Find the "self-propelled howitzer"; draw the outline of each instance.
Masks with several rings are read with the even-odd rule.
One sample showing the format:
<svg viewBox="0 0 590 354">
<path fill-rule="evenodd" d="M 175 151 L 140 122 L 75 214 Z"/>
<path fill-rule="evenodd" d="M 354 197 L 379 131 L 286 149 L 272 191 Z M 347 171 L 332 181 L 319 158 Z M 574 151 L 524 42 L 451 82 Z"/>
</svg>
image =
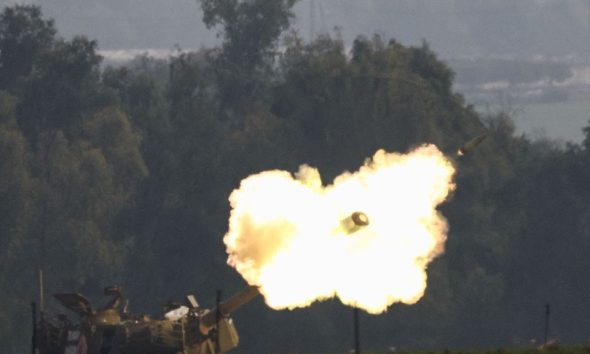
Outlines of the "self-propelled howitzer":
<svg viewBox="0 0 590 354">
<path fill-rule="evenodd" d="M 213 309 L 201 309 L 192 295 L 187 296 L 185 305 L 171 302 L 165 306 L 165 315 L 161 318 L 152 318 L 146 315 L 133 315 L 128 312 L 127 305 L 120 309 L 122 298 L 120 287 L 110 287 L 106 289 L 104 294 L 114 296 L 102 309 L 94 309 L 83 295 L 71 293 L 53 295 L 60 303 L 80 316 L 79 323 L 73 323 L 64 315 L 59 315 L 54 318 L 46 318 L 42 315 L 40 321 L 34 324 L 33 350 L 41 354 L 178 354 L 213 354 L 226 352 L 238 346 L 239 338 L 235 326 L 229 315 L 245 304 L 251 301 L 259 295 L 258 288 L 250 286 L 239 292 Z"/>
</svg>

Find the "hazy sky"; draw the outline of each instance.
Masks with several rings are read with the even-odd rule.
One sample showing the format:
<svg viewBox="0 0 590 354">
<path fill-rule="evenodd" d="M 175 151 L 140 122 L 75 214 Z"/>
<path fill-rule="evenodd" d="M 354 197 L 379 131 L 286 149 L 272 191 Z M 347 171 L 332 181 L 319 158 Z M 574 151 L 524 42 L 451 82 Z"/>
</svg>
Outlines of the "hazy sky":
<svg viewBox="0 0 590 354">
<path fill-rule="evenodd" d="M 590 0 L 345 0 L 300 0 L 295 10 L 297 16 L 294 25 L 303 36 L 332 30 L 338 25 L 345 40 L 350 41 L 359 34 L 371 35 L 375 33 L 394 38 L 405 44 L 418 44 L 425 38 L 431 43 L 432 47 L 444 57 L 499 56 L 505 57 L 520 56 L 531 57 L 541 55 L 549 56 L 590 55 Z M 207 30 L 201 23 L 201 14 L 198 0 L 1 0 L 0 4 L 32 3 L 41 5 L 46 15 L 55 18 L 60 32 L 66 37 L 81 33 L 97 40 L 102 49 L 155 48 L 171 48 L 178 44 L 184 48 L 194 48 L 215 43 L 215 33 Z"/>
</svg>

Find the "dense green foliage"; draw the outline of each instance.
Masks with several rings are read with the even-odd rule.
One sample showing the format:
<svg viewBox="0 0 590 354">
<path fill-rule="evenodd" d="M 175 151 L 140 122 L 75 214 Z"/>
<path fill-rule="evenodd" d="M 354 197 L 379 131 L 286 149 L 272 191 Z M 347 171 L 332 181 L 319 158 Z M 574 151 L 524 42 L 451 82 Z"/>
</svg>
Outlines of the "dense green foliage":
<svg viewBox="0 0 590 354">
<path fill-rule="evenodd" d="M 96 299 L 102 286 L 120 282 L 131 300 L 131 311 L 154 312 L 165 299 L 195 292 L 203 305 L 211 305 L 218 287 L 228 294 L 244 286 L 238 275 L 226 265 L 222 239 L 227 226 L 229 193 L 249 174 L 266 169 L 282 168 L 293 171 L 304 162 L 320 168 L 326 184 L 341 171 L 355 169 L 378 148 L 401 152 L 426 142 L 435 143 L 451 156 L 461 144 L 487 127 L 492 135 L 477 151 L 457 161 L 457 192 L 442 208 L 451 225 L 446 254 L 430 266 L 427 294 L 416 306 L 394 306 L 383 316 L 361 315 L 362 335 L 368 349 L 448 347 L 479 347 L 521 345 L 541 336 L 544 303 L 553 303 L 552 333 L 567 342 L 581 342 L 589 336 L 590 302 L 586 289 L 590 269 L 590 126 L 583 144 L 560 149 L 548 141 L 532 141 L 516 134 L 507 114 L 481 118 L 452 89 L 453 73 L 427 46 L 406 47 L 393 40 L 358 38 L 348 54 L 341 40 L 325 36 L 306 44 L 295 34 L 284 36 L 284 50 L 278 51 L 279 37 L 288 27 L 293 0 L 201 1 L 207 26 L 218 26 L 224 41 L 220 48 L 178 55 L 166 63 L 142 57 L 125 67 L 101 69 L 95 42 L 82 37 L 66 40 L 57 37 L 53 22 L 43 19 L 38 7 L 20 6 L 5 9 L 0 18 L 0 203 L 0 342 L 5 353 L 22 353 L 28 345 L 30 332 L 29 302 L 36 297 L 36 269 L 44 268 L 48 292 L 79 291 Z M 259 300 L 236 315 L 243 342 L 237 352 L 343 352 L 351 346 L 351 310 L 331 301 L 293 312 L 272 312 Z"/>
</svg>

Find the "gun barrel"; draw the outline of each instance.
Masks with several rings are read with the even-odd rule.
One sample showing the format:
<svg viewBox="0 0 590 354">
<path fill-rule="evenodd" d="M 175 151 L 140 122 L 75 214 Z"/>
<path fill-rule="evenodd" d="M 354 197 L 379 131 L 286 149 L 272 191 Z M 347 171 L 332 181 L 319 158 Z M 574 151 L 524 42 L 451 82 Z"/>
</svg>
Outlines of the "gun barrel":
<svg viewBox="0 0 590 354">
<path fill-rule="evenodd" d="M 221 316 L 226 316 L 232 313 L 238 309 L 242 306 L 251 301 L 255 298 L 260 294 L 258 287 L 254 286 L 249 286 L 247 287 L 219 305 L 219 312 Z M 212 309 L 204 314 L 201 318 L 200 325 L 209 328 L 215 325 L 217 318 L 217 309 Z"/>
<path fill-rule="evenodd" d="M 345 232 L 350 235 L 354 233 L 364 227 L 369 226 L 369 218 L 364 212 L 356 211 L 341 221 L 341 225 Z"/>
</svg>

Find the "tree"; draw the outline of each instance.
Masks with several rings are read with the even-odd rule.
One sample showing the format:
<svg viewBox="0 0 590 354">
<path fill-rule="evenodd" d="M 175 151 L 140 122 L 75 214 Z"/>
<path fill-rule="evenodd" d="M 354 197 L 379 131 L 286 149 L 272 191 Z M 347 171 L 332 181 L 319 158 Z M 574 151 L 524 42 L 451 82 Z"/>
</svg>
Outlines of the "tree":
<svg viewBox="0 0 590 354">
<path fill-rule="evenodd" d="M 292 14 L 291 10 L 297 0 L 200 0 L 203 11 L 203 20 L 208 28 L 220 26 L 219 35 L 223 37 L 223 44 L 215 59 L 222 105 L 235 106 L 236 102 L 242 104 L 256 97 L 264 96 L 264 87 L 270 78 L 271 64 L 276 54 L 276 47 L 281 33 L 288 28 Z"/>
<path fill-rule="evenodd" d="M 17 6 L 4 9 L 0 18 L 0 82 L 6 90 L 0 90 L 0 266 L 3 274 L 0 284 L 5 291 L 0 297 L 7 307 L 0 312 L 0 339 L 10 352 L 22 352 L 22 345 L 28 342 L 29 304 L 35 293 L 33 279 L 38 268 L 43 268 L 51 281 L 47 281 L 48 292 L 74 288 L 96 292 L 104 285 L 122 279 L 129 249 L 135 234 L 127 231 L 123 217 L 135 200 L 138 189 L 148 173 L 140 148 L 140 135 L 122 110 L 112 104 L 116 102 L 101 81 L 99 67 L 101 58 L 96 54 L 96 42 L 78 36 L 71 40 L 55 39 L 52 21 L 42 19 L 39 7 Z"/>
<path fill-rule="evenodd" d="M 38 136 L 43 130 L 58 129 L 63 131 L 69 140 L 79 136 L 83 125 L 92 115 L 96 110 L 110 103 L 102 91 L 100 86 L 99 65 L 102 59 L 96 52 L 96 42 L 82 37 L 75 37 L 70 41 L 60 40 L 55 43 L 51 50 L 38 59 L 36 70 L 27 77 L 23 86 L 21 99 L 17 108 L 17 118 L 19 126 L 32 145 L 36 149 Z"/>
<path fill-rule="evenodd" d="M 450 94 L 452 72 L 425 48 L 407 48 L 393 41 L 386 44 L 378 35 L 370 40 L 363 37 L 356 38 L 349 59 L 341 40 L 325 36 L 308 45 L 303 45 L 296 39 L 292 39 L 281 59 L 280 70 L 283 80 L 277 83 L 272 109 L 274 113 L 293 124 L 298 135 L 292 142 L 296 145 L 291 150 L 300 152 L 299 160 L 334 169 L 329 176 L 348 168 L 354 160 L 356 165 L 379 148 L 398 151 L 404 151 L 417 142 L 433 142 L 445 149 L 456 149 L 460 141 L 467 138 L 481 128 L 474 113 L 462 107 L 462 97 Z"/>
<path fill-rule="evenodd" d="M 56 33 L 54 26 L 53 20 L 47 20 L 43 19 L 40 7 L 36 6 L 22 5 L 17 5 L 13 7 L 5 7 L 0 17 L 0 89 L 13 89 L 18 82 L 18 79 L 25 77 L 30 74 L 36 62 L 42 54 L 51 49 Z"/>
</svg>

